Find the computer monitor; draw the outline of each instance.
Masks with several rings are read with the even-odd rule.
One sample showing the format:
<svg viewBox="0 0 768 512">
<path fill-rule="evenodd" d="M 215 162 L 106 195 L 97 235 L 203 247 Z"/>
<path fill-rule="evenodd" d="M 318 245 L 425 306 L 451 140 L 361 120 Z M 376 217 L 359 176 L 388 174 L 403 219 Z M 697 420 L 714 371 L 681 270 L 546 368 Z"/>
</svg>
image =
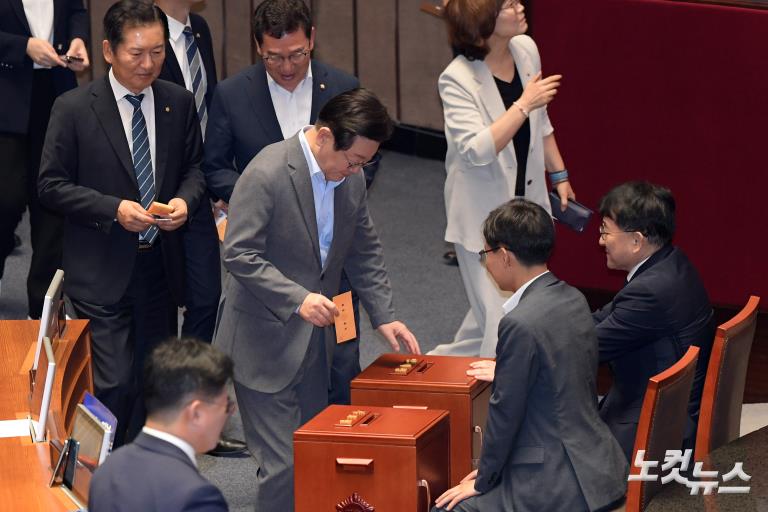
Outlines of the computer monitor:
<svg viewBox="0 0 768 512">
<path fill-rule="evenodd" d="M 50 338 L 46 336 L 43 339 L 42 348 L 38 365 L 38 369 L 35 374 L 35 379 L 33 389 L 30 400 L 30 427 L 33 441 L 38 442 L 44 441 L 46 436 L 46 429 L 51 403 L 52 391 L 56 370 L 56 364 Z"/>
<path fill-rule="evenodd" d="M 47 336 L 54 344 L 63 334 L 66 325 L 63 296 L 64 270 L 58 269 L 55 274 L 47 291 L 44 300 L 37 341 L 35 356 L 32 368 L 33 372 L 37 370 L 41 351 L 43 338 Z M 34 372 L 30 381 L 34 382 Z"/>
</svg>

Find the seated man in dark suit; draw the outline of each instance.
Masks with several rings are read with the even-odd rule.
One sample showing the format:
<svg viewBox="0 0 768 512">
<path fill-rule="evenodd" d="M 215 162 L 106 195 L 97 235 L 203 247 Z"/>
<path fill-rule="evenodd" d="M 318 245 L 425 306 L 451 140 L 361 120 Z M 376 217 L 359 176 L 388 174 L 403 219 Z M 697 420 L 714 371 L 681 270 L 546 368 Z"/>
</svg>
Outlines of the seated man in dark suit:
<svg viewBox="0 0 768 512">
<path fill-rule="evenodd" d="M 89 508 L 92 512 L 177 511 L 204 510 L 210 512 L 228 511 L 228 507 L 220 491 L 198 472 L 195 455 L 209 450 L 215 446 L 224 425 L 235 406 L 227 391 L 233 375 L 233 363 L 230 358 L 208 344 L 190 338 L 163 343 L 154 350 L 145 367 L 144 378 L 144 394 L 148 417 L 143 430 L 133 442 L 116 450 L 94 473 L 89 492 Z"/>
<path fill-rule="evenodd" d="M 701 347 L 689 407 L 690 418 L 686 430 L 685 448 L 694 448 L 701 395 L 714 333 L 713 312 L 706 291 L 697 271 L 683 252 L 671 244 L 675 228 L 675 200 L 668 189 L 645 182 L 629 182 L 614 188 L 601 201 L 600 212 L 603 217 L 599 243 L 605 249 L 608 268 L 628 272 L 627 282 L 610 303 L 593 313 L 600 346 L 600 363 L 610 363 L 614 381 L 612 387 L 600 406 L 600 414 L 620 443 L 628 460 L 632 460 L 632 452 L 642 403 L 649 378 L 670 367 L 693 345 Z"/>
<path fill-rule="evenodd" d="M 491 212 L 482 227 L 486 246 L 479 256 L 500 289 L 514 293 L 503 306 L 505 313 L 499 325 L 499 339 L 496 349 L 496 368 L 479 468 L 436 500 L 437 510 L 456 510 L 465 512 L 607 511 L 621 506 L 626 488 L 627 465 L 620 447 L 598 415 L 596 396 L 596 379 L 598 343 L 587 302 L 579 291 L 556 278 L 546 267 L 554 244 L 554 226 L 549 214 L 540 206 L 524 199 L 514 199 Z"/>
</svg>

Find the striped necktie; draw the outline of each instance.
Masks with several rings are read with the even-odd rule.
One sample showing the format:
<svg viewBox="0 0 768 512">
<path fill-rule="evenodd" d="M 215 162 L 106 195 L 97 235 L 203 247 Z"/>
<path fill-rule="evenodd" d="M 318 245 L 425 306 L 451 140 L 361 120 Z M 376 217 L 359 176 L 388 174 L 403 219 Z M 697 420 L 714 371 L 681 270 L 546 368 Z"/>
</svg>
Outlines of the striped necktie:
<svg viewBox="0 0 768 512">
<path fill-rule="evenodd" d="M 129 95 L 124 96 L 132 105 L 134 109 L 132 117 L 133 159 L 133 163 L 140 194 L 140 203 L 144 209 L 148 209 L 151 205 L 155 198 L 155 186 L 147 128 L 144 116 L 141 109 L 141 104 L 145 94 Z M 152 244 L 159 231 L 156 225 L 152 225 L 140 233 L 139 239 Z"/>
<path fill-rule="evenodd" d="M 203 72 L 200 53 L 190 26 L 186 26 L 183 32 L 186 39 L 186 55 L 188 61 L 194 97 L 203 138 L 205 137 L 205 133 L 207 122 L 207 110 L 205 102 L 205 98 L 207 90 L 207 82 Z"/>
</svg>

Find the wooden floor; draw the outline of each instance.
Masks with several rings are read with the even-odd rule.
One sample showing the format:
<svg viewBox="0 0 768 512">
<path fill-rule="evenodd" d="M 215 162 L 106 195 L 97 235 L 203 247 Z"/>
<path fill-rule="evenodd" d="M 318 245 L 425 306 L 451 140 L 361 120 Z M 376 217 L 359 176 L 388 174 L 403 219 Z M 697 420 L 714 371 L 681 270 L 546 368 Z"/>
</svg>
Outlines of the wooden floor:
<svg viewBox="0 0 768 512">
<path fill-rule="evenodd" d="M 758 314 L 756 334 L 752 347 L 748 369 L 743 403 L 763 403 L 768 402 L 768 310 L 762 307 Z M 602 306 L 612 299 L 613 293 L 601 290 L 583 289 L 581 291 L 585 294 L 592 310 Z M 719 307 L 715 306 L 715 319 L 716 325 L 720 325 L 734 316 L 741 309 L 737 307 Z M 611 377 L 607 366 L 600 366 L 598 374 L 598 391 L 604 395 L 610 387 Z"/>
</svg>

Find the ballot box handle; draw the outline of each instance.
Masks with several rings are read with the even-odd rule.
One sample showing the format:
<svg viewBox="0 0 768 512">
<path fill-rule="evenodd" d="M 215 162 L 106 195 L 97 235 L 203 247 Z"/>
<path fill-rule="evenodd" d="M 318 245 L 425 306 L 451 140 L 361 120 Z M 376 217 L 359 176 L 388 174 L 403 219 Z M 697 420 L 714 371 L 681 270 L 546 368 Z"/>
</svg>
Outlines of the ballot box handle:
<svg viewBox="0 0 768 512">
<path fill-rule="evenodd" d="M 428 408 L 427 406 L 409 405 L 393 405 L 392 407 L 396 409 L 402 409 L 421 410 L 427 410 Z"/>
<path fill-rule="evenodd" d="M 431 494 L 429 483 L 426 479 L 422 479 L 417 482 L 417 487 L 421 487 L 425 488 L 426 492 L 426 508 L 423 510 L 427 511 L 430 510 L 431 504 L 432 503 Z"/>
<path fill-rule="evenodd" d="M 368 468 L 373 465 L 374 459 L 362 458 L 351 458 L 337 457 L 335 462 L 339 465 L 347 467 Z"/>
</svg>

